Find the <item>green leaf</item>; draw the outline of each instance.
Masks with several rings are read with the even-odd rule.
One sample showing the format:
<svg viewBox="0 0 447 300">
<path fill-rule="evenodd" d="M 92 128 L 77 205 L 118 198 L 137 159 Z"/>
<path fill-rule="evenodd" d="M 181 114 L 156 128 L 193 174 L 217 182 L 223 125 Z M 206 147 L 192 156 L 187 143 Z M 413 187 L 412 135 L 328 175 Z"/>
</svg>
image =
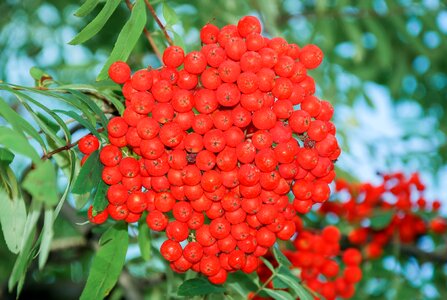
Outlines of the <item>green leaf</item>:
<svg viewBox="0 0 447 300">
<path fill-rule="evenodd" d="M 83 102 L 93 111 L 95 115 L 99 117 L 103 126 L 105 134 L 107 134 L 107 128 L 108 120 L 104 113 L 91 98 L 80 92 L 75 90 L 67 90 Z"/>
<path fill-rule="evenodd" d="M 98 185 L 95 194 L 93 202 L 93 208 L 94 212 L 101 212 L 106 208 L 108 204 L 108 200 L 106 198 L 106 193 L 109 187 L 107 184 L 106 184 L 101 180 Z"/>
<path fill-rule="evenodd" d="M 4 102 L 6 101 L 0 97 L 0 115 L 4 117 L 7 122 L 24 138 L 26 133 L 36 140 L 45 149 L 45 144 L 42 138 L 38 133 L 35 128 L 32 127 L 26 120 L 10 107 L 8 103 Z M 8 91 L 12 93 L 18 93 L 6 85 L 2 84 L 1 83 L 0 88 Z"/>
<path fill-rule="evenodd" d="M 392 210 L 382 211 L 384 210 L 375 210 L 373 214 L 370 218 L 371 226 L 374 230 L 379 230 L 383 229 L 389 225 L 393 217 L 394 213 Z"/>
<path fill-rule="evenodd" d="M 98 81 L 106 79 L 108 75 L 108 69 L 112 63 L 119 60 L 126 61 L 137 42 L 145 26 L 147 17 L 146 13 L 146 9 L 145 5 L 144 0 L 136 0 L 136 3 L 133 7 L 130 18 L 123 27 L 119 35 L 112 51 L 110 55 L 102 69 L 99 74 L 97 78 Z"/>
<path fill-rule="evenodd" d="M 145 219 L 141 219 L 139 223 L 138 230 L 138 242 L 142 258 L 146 261 L 148 261 L 151 257 L 151 238 L 149 229 L 145 221 Z"/>
<path fill-rule="evenodd" d="M 104 6 L 97 16 L 80 32 L 68 43 L 74 45 L 83 43 L 88 40 L 94 36 L 100 31 L 121 2 L 121 0 L 107 0 Z"/>
<path fill-rule="evenodd" d="M 21 196 L 13 199 L 10 199 L 8 195 L 4 189 L 0 187 L 0 221 L 3 233 L 4 238 L 9 250 L 13 253 L 17 254 L 21 248 L 22 239 L 25 227 L 26 219 L 26 208 L 24 200 Z"/>
<path fill-rule="evenodd" d="M 30 238 L 26 240 L 16 260 L 12 271 L 8 281 L 8 289 L 11 293 L 15 285 L 18 283 L 17 292 L 17 299 L 23 285 L 26 274 L 26 271 L 34 255 L 34 252 L 32 248 L 36 229 L 33 225 L 33 227 L 29 233 Z"/>
<path fill-rule="evenodd" d="M 288 285 L 282 281 L 279 277 L 275 276 L 272 280 L 273 284 L 273 287 L 276 289 L 284 289 L 288 288 Z"/>
<path fill-rule="evenodd" d="M 279 248 L 278 245 L 276 245 L 272 247 L 273 252 L 274 256 L 277 261 L 279 265 L 283 265 L 289 267 L 292 265 L 290 261 L 287 258 L 282 252 Z"/>
<path fill-rule="evenodd" d="M 53 206 L 57 204 L 59 199 L 58 197 L 57 188 L 56 171 L 54 166 L 49 159 L 40 164 L 26 176 L 23 182 L 23 188 L 29 192 L 32 195 L 33 199 L 39 201 L 48 205 Z"/>
<path fill-rule="evenodd" d="M 60 127 L 60 125 L 56 123 L 40 112 L 36 112 L 36 116 L 42 121 L 51 132 L 56 133 L 59 131 Z"/>
<path fill-rule="evenodd" d="M 95 97 L 104 101 L 108 101 L 112 103 L 118 111 L 121 116 L 124 110 L 124 104 L 119 99 L 114 96 L 113 91 L 119 91 L 121 90 L 119 86 L 110 80 L 99 82 L 92 84 L 69 84 L 60 86 L 55 90 L 63 92 L 67 90 L 75 90 L 79 91 L 84 94 L 89 94 Z"/>
<path fill-rule="evenodd" d="M 44 223 L 41 235 L 42 237 L 39 250 L 39 257 L 38 261 L 39 269 L 42 270 L 45 265 L 46 261 L 47 261 L 50 250 L 51 243 L 53 239 L 54 233 L 53 229 L 54 219 L 54 210 L 50 207 L 46 207 L 44 214 Z"/>
<path fill-rule="evenodd" d="M 2 163 L 4 165 L 9 165 L 13 160 L 15 156 L 14 155 L 14 154 L 7 149 L 0 147 L 0 163 Z"/>
<path fill-rule="evenodd" d="M 312 300 L 313 298 L 311 294 L 302 286 L 297 277 L 292 274 L 288 274 L 284 272 L 277 274 L 277 277 L 290 288 L 291 288 L 300 299 L 301 300 Z"/>
<path fill-rule="evenodd" d="M 289 293 L 285 291 L 280 290 L 264 289 L 262 290 L 267 293 L 269 296 L 276 300 L 294 300 L 295 298 Z"/>
<path fill-rule="evenodd" d="M 179 21 L 179 19 L 175 11 L 169 5 L 164 2 L 162 8 L 162 13 L 165 20 L 167 26 L 175 24 Z"/>
<path fill-rule="evenodd" d="M 90 192 L 93 188 L 97 186 L 101 178 L 102 166 L 99 159 L 99 151 L 94 151 L 96 152 L 91 153 L 82 167 L 74 184 L 72 189 L 72 193 L 79 194 L 84 194 Z"/>
<path fill-rule="evenodd" d="M 83 118 L 78 114 L 72 111 L 54 110 L 54 112 L 61 113 L 66 115 L 74 119 L 87 129 L 95 136 L 99 139 L 101 138 L 100 134 L 99 133 L 94 126 L 89 123 L 88 121 Z"/>
<path fill-rule="evenodd" d="M 22 238 L 21 248 L 23 252 L 23 249 L 27 247 L 26 246 L 29 241 L 29 240 L 33 240 L 34 231 L 36 226 L 36 224 L 41 214 L 41 210 L 43 205 L 42 202 L 38 201 L 32 201 L 30 206 L 28 210 L 28 214 L 26 220 L 24 232 Z"/>
<path fill-rule="evenodd" d="M 0 143 L 6 147 L 14 152 L 24 155 L 32 159 L 34 163 L 40 163 L 40 158 L 38 154 L 34 148 L 30 145 L 26 138 L 15 130 L 8 128 L 9 127 L 0 126 Z"/>
<path fill-rule="evenodd" d="M 258 279 L 257 275 L 251 274 L 250 275 L 245 273 L 241 271 L 236 271 L 238 272 L 233 273 L 229 276 L 227 280 L 226 285 L 228 291 L 236 291 L 240 296 L 245 297 L 247 296 L 249 292 L 254 291 L 258 289 L 259 285 L 257 285 L 256 280 Z"/>
<path fill-rule="evenodd" d="M 267 258 L 261 257 L 260 256 L 261 261 L 269 268 L 271 272 L 275 272 L 275 268 L 274 267 L 271 263 L 271 262 L 266 259 Z"/>
<path fill-rule="evenodd" d="M 41 80 L 41 78 L 45 76 L 50 76 L 47 74 L 42 70 L 36 67 L 32 67 L 29 72 L 30 72 L 31 77 L 37 81 Z"/>
<path fill-rule="evenodd" d="M 102 299 L 107 296 L 115 285 L 123 268 L 128 247 L 129 239 L 127 228 L 127 224 L 122 222 L 116 224 L 108 229 L 102 236 L 99 242 L 99 248 L 93 259 L 86 285 L 80 297 L 81 300 Z"/>
<path fill-rule="evenodd" d="M 75 16 L 79 17 L 83 17 L 87 15 L 97 6 L 100 1 L 101 0 L 86 0 L 79 8 L 74 14 Z"/>
<path fill-rule="evenodd" d="M 183 49 L 187 48 L 185 46 L 185 45 L 183 37 L 179 35 L 179 34 L 174 31 L 173 33 L 174 35 L 174 44 L 182 48 Z"/>
<path fill-rule="evenodd" d="M 192 296 L 205 295 L 215 293 L 223 293 L 226 289 L 221 286 L 215 285 L 211 283 L 206 279 L 201 277 L 202 278 L 198 278 L 190 279 L 185 281 L 179 286 L 178 291 L 178 296 L 185 296 L 189 297 Z"/>
</svg>

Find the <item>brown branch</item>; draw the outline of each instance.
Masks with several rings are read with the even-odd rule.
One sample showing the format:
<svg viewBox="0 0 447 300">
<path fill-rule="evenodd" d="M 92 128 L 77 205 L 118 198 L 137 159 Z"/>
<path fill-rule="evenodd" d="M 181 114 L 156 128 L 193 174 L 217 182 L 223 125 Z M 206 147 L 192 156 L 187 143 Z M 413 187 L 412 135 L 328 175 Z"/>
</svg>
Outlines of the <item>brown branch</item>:
<svg viewBox="0 0 447 300">
<path fill-rule="evenodd" d="M 144 0 L 147 7 L 151 13 L 155 20 L 158 25 L 163 32 L 167 41 L 168 41 L 169 45 L 174 45 L 174 44 L 171 38 L 168 34 L 166 29 L 158 17 L 153 7 L 149 2 L 148 0 Z"/>
<path fill-rule="evenodd" d="M 159 60 L 159 61 L 163 63 L 162 56 L 160 51 L 156 45 L 155 42 L 152 37 L 150 32 L 145 28 L 144 27 L 143 32 L 147 39 L 155 54 Z M 125 0 L 127 6 L 130 11 L 133 9 L 133 4 L 129 1 L 131 0 Z"/>
<path fill-rule="evenodd" d="M 46 160 L 50 158 L 54 155 L 63 151 L 69 150 L 70 149 L 77 145 L 79 141 L 74 142 L 76 143 L 70 143 L 64 146 L 57 148 L 52 151 L 45 154 L 41 157 L 41 160 Z"/>
<path fill-rule="evenodd" d="M 427 261 L 442 264 L 446 264 L 447 262 L 447 248 L 443 251 L 435 252 L 428 252 L 421 249 L 417 247 L 410 245 L 401 244 L 400 246 L 401 250 L 401 253 L 407 255 L 412 256 L 422 261 Z"/>
<path fill-rule="evenodd" d="M 66 145 L 55 149 L 45 154 L 41 157 L 41 160 L 46 160 L 50 158 L 54 155 L 63 151 L 69 150 L 70 149 L 74 147 L 78 144 L 79 140 L 73 143 L 69 143 Z M 101 132 L 105 131 L 104 130 L 104 128 L 100 128 L 96 131 Z"/>
</svg>

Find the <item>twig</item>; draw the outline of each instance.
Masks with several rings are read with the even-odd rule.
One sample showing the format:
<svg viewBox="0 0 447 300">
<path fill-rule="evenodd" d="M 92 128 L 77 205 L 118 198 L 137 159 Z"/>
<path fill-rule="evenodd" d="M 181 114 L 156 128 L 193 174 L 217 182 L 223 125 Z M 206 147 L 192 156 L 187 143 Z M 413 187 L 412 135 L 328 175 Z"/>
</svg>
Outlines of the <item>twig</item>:
<svg viewBox="0 0 447 300">
<path fill-rule="evenodd" d="M 54 155 L 63 151 L 69 150 L 70 149 L 74 147 L 78 144 L 79 140 L 73 143 L 69 143 L 66 145 L 55 149 L 50 152 L 47 153 L 41 157 L 41 160 L 45 160 L 50 158 Z M 100 128 L 96 131 L 100 132 L 104 131 L 104 128 Z"/>
<path fill-rule="evenodd" d="M 69 150 L 70 149 L 77 145 L 79 141 L 74 142 L 76 143 L 70 143 L 64 146 L 57 148 L 52 151 L 45 154 L 41 157 L 41 160 L 46 160 L 50 158 L 54 155 L 63 151 Z"/>
<path fill-rule="evenodd" d="M 87 245 L 87 240 L 82 236 L 78 237 L 71 237 L 56 239 L 51 243 L 51 251 L 57 251 L 69 249 L 73 248 L 77 248 L 86 247 Z"/>
<path fill-rule="evenodd" d="M 144 0 L 147 7 L 151 13 L 155 20 L 158 25 L 163 32 L 165 36 L 166 39 L 171 46 L 174 45 L 174 44 L 171 38 L 168 34 L 166 29 L 158 17 L 153 7 L 149 2 L 148 0 Z"/>
<path fill-rule="evenodd" d="M 150 32 L 145 28 L 143 29 L 144 35 L 145 35 L 155 54 L 160 61 L 160 62 L 164 62 L 162 60 L 162 56 L 160 51 L 156 45 L 154 40 L 153 39 Z M 130 11 L 133 9 L 133 4 L 129 1 L 131 0 L 125 0 L 127 6 Z"/>
<path fill-rule="evenodd" d="M 446 264 L 447 262 L 447 249 L 441 252 L 428 252 L 421 249 L 417 247 L 409 245 L 401 244 L 400 246 L 400 250 L 402 254 L 413 256 L 418 259 L 422 261 L 428 261 L 441 264 Z"/>
</svg>

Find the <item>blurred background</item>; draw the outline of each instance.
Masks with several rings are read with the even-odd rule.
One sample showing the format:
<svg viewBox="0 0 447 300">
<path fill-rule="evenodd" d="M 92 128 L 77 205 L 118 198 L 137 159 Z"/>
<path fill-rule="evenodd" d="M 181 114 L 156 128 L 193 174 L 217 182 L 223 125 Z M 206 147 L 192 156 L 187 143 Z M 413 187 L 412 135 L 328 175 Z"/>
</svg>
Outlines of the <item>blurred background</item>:
<svg viewBox="0 0 447 300">
<path fill-rule="evenodd" d="M 241 17 L 248 14 L 259 16 L 264 26 L 264 33 L 269 36 L 281 36 L 301 46 L 310 43 L 317 44 L 325 54 L 323 64 L 317 69 L 310 72 L 317 82 L 317 96 L 330 101 L 335 107 L 335 123 L 343 151 L 337 165 L 340 176 L 352 180 L 378 182 L 377 172 L 403 171 L 408 174 L 418 170 L 428 187 L 427 198 L 444 201 L 444 216 L 447 211 L 447 145 L 446 141 L 447 125 L 447 5 L 445 1 L 433 0 L 414 1 L 410 0 L 320 1 L 272 0 L 268 1 L 208 0 L 195 1 L 169 0 L 164 2 L 174 9 L 178 18 L 170 30 L 177 33 L 175 39 L 190 51 L 199 47 L 199 29 L 209 21 L 219 26 L 236 22 Z M 99 34 L 85 44 L 73 46 L 67 43 L 99 12 L 100 6 L 86 18 L 78 18 L 72 15 L 81 3 L 70 0 L 1 0 L 0 8 L 0 80 L 21 85 L 33 85 L 34 81 L 29 72 L 30 67 L 37 66 L 61 82 L 70 83 L 82 83 L 93 82 L 113 47 L 119 31 L 128 18 L 129 13 L 123 2 Z M 74 295 L 80 290 L 87 271 L 86 264 L 89 253 L 75 249 L 56 258 L 56 264 L 49 265 L 44 272 L 35 272 L 27 283 L 32 286 L 24 290 L 24 300 L 28 292 L 40 289 L 42 293 L 58 293 L 46 289 L 47 285 L 59 290 L 74 289 Z M 150 65 L 156 67 L 161 65 L 143 36 L 128 61 L 135 69 Z M 432 285 L 433 267 L 427 264 L 425 271 L 411 270 L 409 275 L 421 281 L 422 299 L 440 296 Z M 10 254 L 1 245 L 0 282 L 7 280 L 13 261 L 6 259 Z M 148 29 L 161 47 L 163 38 L 153 19 L 149 18 Z M 59 228 L 65 236 L 72 230 L 75 239 L 76 231 L 61 220 Z M 151 0 L 163 22 L 161 0 Z M 373 299 L 385 299 L 384 294 Z"/>
</svg>

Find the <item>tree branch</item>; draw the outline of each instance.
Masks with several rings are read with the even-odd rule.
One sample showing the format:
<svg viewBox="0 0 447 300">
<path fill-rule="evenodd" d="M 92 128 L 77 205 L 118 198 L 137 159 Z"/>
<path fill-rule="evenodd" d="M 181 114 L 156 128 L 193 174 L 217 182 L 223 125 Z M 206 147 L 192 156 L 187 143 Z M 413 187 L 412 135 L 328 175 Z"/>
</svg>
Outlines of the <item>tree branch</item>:
<svg viewBox="0 0 447 300">
<path fill-rule="evenodd" d="M 401 253 L 406 255 L 413 256 L 418 259 L 422 261 L 427 261 L 442 264 L 446 264 L 447 262 L 447 249 L 444 249 L 444 251 L 434 252 L 428 252 L 421 249 L 412 245 L 408 245 L 402 244 L 400 246 Z"/>
<path fill-rule="evenodd" d="M 145 28 L 144 27 L 143 32 L 144 34 L 149 43 L 158 59 L 163 63 L 162 58 L 161 52 L 160 51 L 156 45 L 155 42 L 152 37 L 150 32 Z M 133 9 L 133 4 L 129 1 L 131 0 L 125 0 L 127 6 L 130 11 Z"/>
<path fill-rule="evenodd" d="M 149 2 L 148 0 L 144 0 L 147 7 L 151 13 L 155 20 L 158 25 L 164 34 L 166 39 L 171 46 L 174 45 L 174 44 L 171 38 L 168 34 L 166 29 L 158 17 L 153 7 Z"/>
</svg>

